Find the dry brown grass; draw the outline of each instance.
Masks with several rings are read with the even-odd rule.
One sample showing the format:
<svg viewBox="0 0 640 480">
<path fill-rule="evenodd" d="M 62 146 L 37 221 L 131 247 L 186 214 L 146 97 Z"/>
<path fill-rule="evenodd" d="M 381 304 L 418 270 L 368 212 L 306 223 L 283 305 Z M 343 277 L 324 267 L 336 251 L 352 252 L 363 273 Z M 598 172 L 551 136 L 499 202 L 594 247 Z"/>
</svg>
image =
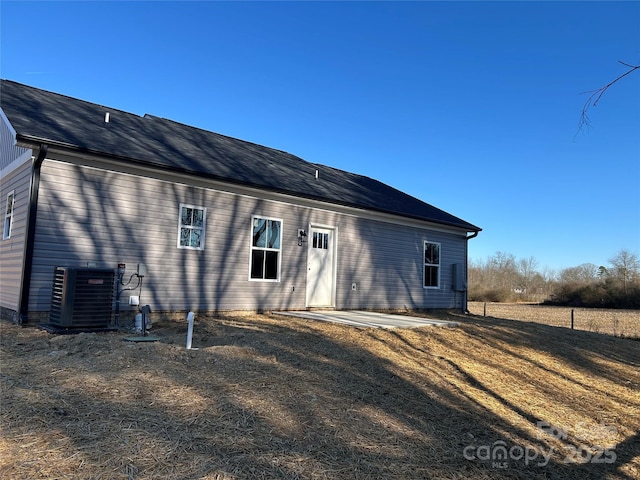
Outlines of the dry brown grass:
<svg viewBox="0 0 640 480">
<path fill-rule="evenodd" d="M 411 478 L 640 479 L 640 342 L 531 323 L 449 314 L 448 318 L 461 322 L 460 328 L 422 328 L 411 330 L 366 329 L 267 315 L 196 319 L 194 350 L 185 350 L 186 323 L 166 322 L 153 325 L 157 343 L 126 343 L 123 333 L 94 333 L 59 336 L 0 322 L 1 398 L 0 479 L 251 479 L 255 478 L 364 479 Z M 513 451 L 505 466 L 465 458 L 464 452 L 475 453 L 494 446 L 500 441 Z M 574 463 L 576 447 L 616 460 L 612 463 Z M 528 462 L 517 456 L 518 448 L 552 453 L 548 464 L 540 466 L 541 456 Z M 566 438 L 556 438 L 535 427 L 541 421 L 567 432 Z"/>
<path fill-rule="evenodd" d="M 502 303 L 496 303 L 468 302 L 468 309 L 473 314 L 482 316 L 486 307 L 486 315 L 506 319 L 520 320 L 539 323 L 552 326 L 571 328 L 571 312 L 573 311 L 574 324 L 573 329 L 630 338 L 640 338 L 640 310 L 622 310 L 547 306 L 536 304 Z"/>
</svg>

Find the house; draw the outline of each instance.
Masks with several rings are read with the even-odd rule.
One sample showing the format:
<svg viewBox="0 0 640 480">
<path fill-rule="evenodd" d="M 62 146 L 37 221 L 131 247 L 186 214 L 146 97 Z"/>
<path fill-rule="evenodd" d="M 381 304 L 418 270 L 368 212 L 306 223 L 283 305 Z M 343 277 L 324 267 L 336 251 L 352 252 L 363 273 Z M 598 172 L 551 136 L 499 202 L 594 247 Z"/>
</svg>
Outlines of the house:
<svg viewBox="0 0 640 480">
<path fill-rule="evenodd" d="M 55 267 L 119 268 L 114 304 L 130 313 L 129 296 L 157 312 L 306 309 L 316 307 L 342 309 L 466 309 L 467 242 L 482 229 L 374 179 L 306 161 L 288 153 L 149 115 L 141 116 L 2 79 L 0 89 L 1 204 L 4 212 L 3 236 L 0 241 L 1 265 L 0 304 L 3 316 L 17 323 L 45 321 L 51 306 Z"/>
</svg>

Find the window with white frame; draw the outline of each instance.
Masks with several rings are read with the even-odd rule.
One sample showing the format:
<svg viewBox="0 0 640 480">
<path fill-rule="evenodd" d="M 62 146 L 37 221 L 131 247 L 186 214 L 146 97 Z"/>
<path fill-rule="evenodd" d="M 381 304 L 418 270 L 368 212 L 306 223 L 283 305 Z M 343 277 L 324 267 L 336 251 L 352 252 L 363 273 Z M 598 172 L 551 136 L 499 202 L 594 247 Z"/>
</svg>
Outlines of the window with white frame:
<svg viewBox="0 0 640 480">
<path fill-rule="evenodd" d="M 281 254 L 281 242 L 282 220 L 254 216 L 252 219 L 251 236 L 250 275 L 251 280 L 279 281 Z"/>
<path fill-rule="evenodd" d="M 178 240 L 177 244 L 178 248 L 203 250 L 205 243 L 206 219 L 206 208 L 192 205 L 180 204 L 178 235 Z"/>
<path fill-rule="evenodd" d="M 3 233 L 3 239 L 10 239 L 11 235 L 13 220 L 14 201 L 15 197 L 14 191 L 11 191 L 7 196 L 6 201 L 5 214 L 4 218 Z"/>
<path fill-rule="evenodd" d="M 424 241 L 424 275 L 423 286 L 426 288 L 439 288 L 440 282 L 440 245 L 439 243 Z"/>
</svg>

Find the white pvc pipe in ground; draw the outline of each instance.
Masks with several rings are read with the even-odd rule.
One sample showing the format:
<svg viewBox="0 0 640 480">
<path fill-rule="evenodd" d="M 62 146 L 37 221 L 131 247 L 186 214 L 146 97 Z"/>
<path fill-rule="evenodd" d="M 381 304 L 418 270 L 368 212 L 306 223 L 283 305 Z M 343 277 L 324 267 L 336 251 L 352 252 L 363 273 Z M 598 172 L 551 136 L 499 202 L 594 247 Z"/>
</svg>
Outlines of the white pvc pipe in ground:
<svg viewBox="0 0 640 480">
<path fill-rule="evenodd" d="M 194 323 L 194 312 L 189 312 L 187 317 L 188 325 L 187 339 L 186 348 L 191 350 L 192 346 L 193 327 Z"/>
</svg>

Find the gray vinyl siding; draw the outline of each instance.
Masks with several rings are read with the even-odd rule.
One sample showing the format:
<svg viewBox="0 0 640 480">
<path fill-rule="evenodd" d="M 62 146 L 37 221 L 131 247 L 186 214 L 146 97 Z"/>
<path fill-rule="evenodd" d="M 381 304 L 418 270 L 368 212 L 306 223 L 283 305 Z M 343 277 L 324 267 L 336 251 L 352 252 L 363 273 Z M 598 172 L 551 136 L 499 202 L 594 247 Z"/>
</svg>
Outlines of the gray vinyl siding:
<svg viewBox="0 0 640 480">
<path fill-rule="evenodd" d="M 147 274 L 142 283 L 141 303 L 150 305 L 153 311 L 174 310 L 261 310 L 305 308 L 306 261 L 307 245 L 297 246 L 297 230 L 315 224 L 335 227 L 338 235 L 336 289 L 336 308 L 447 308 L 461 306 L 461 301 L 451 289 L 451 264 L 466 262 L 466 241 L 463 236 L 360 218 L 356 216 L 204 188 L 55 161 L 45 160 L 42 170 L 30 305 L 32 311 L 48 311 L 53 273 L 55 266 L 87 266 L 90 262 L 98 267 L 115 268 L 118 263 L 126 263 L 126 281 L 139 263 L 146 264 Z M 282 219 L 280 282 L 248 281 L 252 215 Z M 177 249 L 179 204 L 188 204 L 207 208 L 204 250 Z M 441 242 L 441 289 L 423 289 L 423 244 L 425 240 Z M 123 304 L 127 303 L 127 293 L 120 298 Z M 351 287 L 353 281 L 358 285 L 355 293 Z"/>
<path fill-rule="evenodd" d="M 114 268 L 120 261 L 127 264 L 127 280 L 139 262 L 147 266 L 148 274 L 143 281 L 141 301 L 152 305 L 155 310 L 211 309 L 216 310 L 274 308 L 304 307 L 303 280 L 297 281 L 296 274 L 291 275 L 291 262 L 282 262 L 283 281 L 276 283 L 248 281 L 251 215 L 278 217 L 283 220 L 282 258 L 291 257 L 293 245 L 297 249 L 297 217 L 301 209 L 285 205 L 272 206 L 270 202 L 210 190 L 55 162 L 45 161 L 42 173 L 30 307 L 35 310 L 48 310 L 52 275 L 55 265 L 85 266 L 90 262 L 97 266 Z M 177 249 L 179 207 L 181 203 L 207 207 L 205 250 Z M 292 295 L 289 285 L 291 281 L 297 282 L 297 287 Z M 301 274 L 305 271 L 297 266 Z"/>
<path fill-rule="evenodd" d="M 344 232 L 340 231 L 340 267 L 342 271 L 338 278 L 338 303 L 344 308 L 408 309 L 425 308 L 462 308 L 462 295 L 452 290 L 452 264 L 466 262 L 466 240 L 461 236 L 430 230 L 360 219 Z M 436 289 L 423 289 L 424 261 L 424 254 L 423 250 L 425 241 L 441 243 L 440 287 Z M 356 290 L 351 290 L 352 283 L 356 283 Z"/>
<path fill-rule="evenodd" d="M 0 171 L 6 172 L 14 168 L 13 163 L 23 158 L 31 150 L 15 145 L 15 140 L 14 133 L 5 122 L 3 113 L 0 117 Z"/>
<path fill-rule="evenodd" d="M 15 312 L 18 308 L 23 264 L 30 191 L 31 167 L 31 162 L 27 162 L 20 167 L 15 169 L 7 176 L 2 178 L 0 192 L 0 209 L 2 213 L 2 224 L 4 224 L 4 217 L 8 192 L 14 191 L 14 205 L 12 226 L 10 239 L 3 239 L 0 235 L 0 306 Z"/>
</svg>

